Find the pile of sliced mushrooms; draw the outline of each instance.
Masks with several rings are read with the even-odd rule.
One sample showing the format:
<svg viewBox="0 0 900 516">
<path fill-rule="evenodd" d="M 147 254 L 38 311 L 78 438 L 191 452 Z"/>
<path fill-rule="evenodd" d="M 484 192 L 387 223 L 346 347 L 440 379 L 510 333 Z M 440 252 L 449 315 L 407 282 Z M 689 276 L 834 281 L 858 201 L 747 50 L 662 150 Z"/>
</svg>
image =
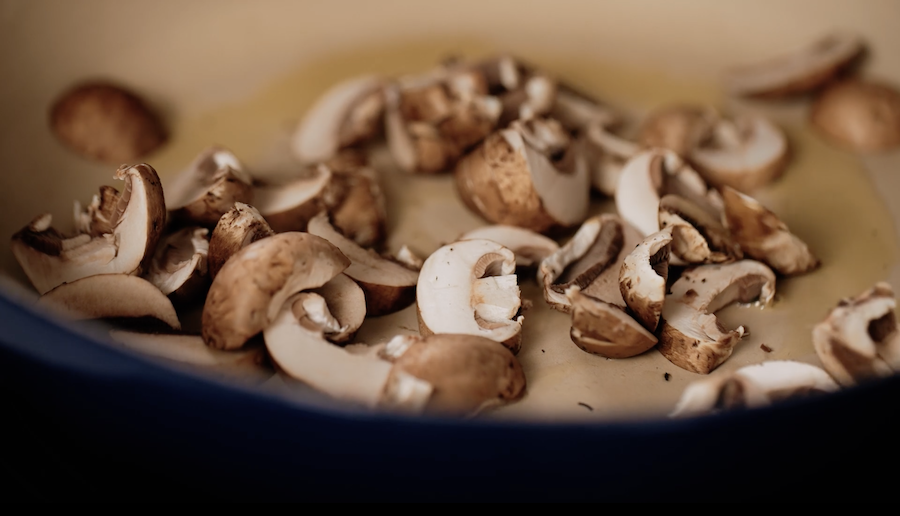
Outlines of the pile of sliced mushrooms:
<svg viewBox="0 0 900 516">
<path fill-rule="evenodd" d="M 522 337 L 530 301 L 522 298 L 519 284 L 530 276 L 543 288 L 544 303 L 571 316 L 570 341 L 591 356 L 621 359 L 656 351 L 684 370 L 707 376 L 727 360 L 747 329 L 725 330 L 715 313 L 731 303 L 771 304 L 779 278 L 814 273 L 821 263 L 806 243 L 752 195 L 790 171 L 790 144 L 779 126 L 757 113 L 724 114 L 707 105 L 667 105 L 638 122 L 514 57 L 504 55 L 482 60 L 446 62 L 422 75 L 396 78 L 364 76 L 333 86 L 307 113 L 293 135 L 291 151 L 302 172 L 278 184 L 262 181 L 225 147 L 207 147 L 164 191 L 156 170 L 146 163 L 120 166 L 115 173 L 122 190 L 105 185 L 86 207 L 75 202 L 73 235 L 53 229 L 50 214 L 40 215 L 11 239 L 14 255 L 41 296 L 38 304 L 71 319 L 102 319 L 117 324 L 111 339 L 143 353 L 215 370 L 302 383 L 332 398 L 368 409 L 470 416 L 526 396 L 526 379 L 516 354 L 531 343 Z M 892 287 L 883 283 L 842 302 L 813 331 L 814 346 L 824 367 L 789 361 L 764 362 L 691 384 L 671 414 L 678 416 L 765 405 L 792 396 L 833 390 L 900 370 L 900 342 Z M 835 34 L 789 55 L 731 71 L 726 85 L 733 94 L 763 98 L 817 93 L 810 121 L 829 140 L 862 152 L 900 145 L 900 102 L 895 89 L 845 77 L 864 47 L 856 36 Z M 454 174 L 459 200 L 487 223 L 421 258 L 405 247 L 393 257 L 378 252 L 387 237 L 385 200 L 366 150 L 383 137 L 396 165 L 407 174 Z M 420 336 L 401 335 L 376 346 L 353 340 L 365 318 L 393 313 L 415 303 Z M 202 333 L 181 332 L 185 312 L 202 305 Z M 617 212 L 588 217 L 593 196 L 610 198 Z"/>
</svg>

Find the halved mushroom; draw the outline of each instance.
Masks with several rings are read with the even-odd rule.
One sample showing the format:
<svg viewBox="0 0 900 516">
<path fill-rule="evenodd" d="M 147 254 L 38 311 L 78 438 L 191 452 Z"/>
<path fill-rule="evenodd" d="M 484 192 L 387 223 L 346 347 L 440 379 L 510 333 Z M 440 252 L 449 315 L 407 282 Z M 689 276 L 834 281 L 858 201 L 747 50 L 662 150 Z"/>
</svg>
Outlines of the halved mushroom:
<svg viewBox="0 0 900 516">
<path fill-rule="evenodd" d="M 666 295 L 670 245 L 673 241 L 672 228 L 666 228 L 646 238 L 625 257 L 619 272 L 619 286 L 622 297 L 629 308 L 644 327 L 654 333 L 658 325 Z"/>
<path fill-rule="evenodd" d="M 770 305 L 775 293 L 775 274 L 762 263 L 750 260 L 744 260 L 727 264 L 703 265 L 687 271 L 671 286 L 671 294 L 667 296 L 662 313 L 662 322 L 657 349 L 672 363 L 686 370 L 701 374 L 708 374 L 731 356 L 734 347 L 745 333 L 744 326 L 732 330 L 724 330 L 714 315 L 716 311 L 734 302 L 748 303 L 757 300 L 761 306 Z"/>
<path fill-rule="evenodd" d="M 714 125 L 709 139 L 701 142 L 690 151 L 689 159 L 706 181 L 716 187 L 728 186 L 744 192 L 749 192 L 767 184 L 778 178 L 783 172 L 789 159 L 788 141 L 782 130 L 763 116 L 750 114 L 735 117 L 732 121 L 720 117 Z"/>
<path fill-rule="evenodd" d="M 856 152 L 873 152 L 889 150 L 900 146 L 900 93 L 896 88 L 881 82 L 857 79 L 842 82 L 832 85 L 822 92 L 813 105 L 810 114 L 810 122 L 829 142 Z"/>
<path fill-rule="evenodd" d="M 385 102 L 383 89 L 385 82 L 380 76 L 363 76 L 346 80 L 337 84 L 324 93 L 306 113 L 293 136 L 291 146 L 294 155 L 301 163 L 310 164 L 325 161 L 336 155 L 339 150 L 367 141 L 377 135 L 382 127 L 381 118 L 384 110 Z"/>
<path fill-rule="evenodd" d="M 850 386 L 876 378 L 890 375 L 900 370 L 900 334 L 895 313 L 896 305 L 893 289 L 888 283 L 879 282 L 872 288 L 867 290 L 857 297 L 842 300 L 829 314 L 825 320 L 815 326 L 813 330 L 813 344 L 825 368 L 841 385 Z"/>
<path fill-rule="evenodd" d="M 209 250 L 208 232 L 207 228 L 186 227 L 163 238 L 156 250 L 148 272 L 145 278 L 176 303 L 188 302 L 205 294 L 210 281 L 207 269 L 207 258 Z"/>
<path fill-rule="evenodd" d="M 801 274 L 816 269 L 821 262 L 813 255 L 806 244 L 789 230 L 787 226 L 777 216 L 754 199 L 728 187 L 724 187 L 722 191 L 725 219 L 732 236 L 748 256 L 767 264 L 780 274 L 788 275 Z"/>
<path fill-rule="evenodd" d="M 288 297 L 301 291 L 321 287 L 349 266 L 351 261 L 341 253 L 339 249 L 324 239 L 307 233 L 287 232 L 259 240 L 240 250 L 225 263 L 212 283 L 202 312 L 202 333 L 205 343 L 214 348 L 227 350 L 240 348 L 252 337 L 262 331 L 275 319 Z"/>
<path fill-rule="evenodd" d="M 329 168 L 323 165 L 311 168 L 308 174 L 283 184 L 273 184 L 255 187 L 255 206 L 276 233 L 295 231 L 305 231 L 309 220 L 326 207 L 324 196 L 332 179 L 332 173 Z"/>
<path fill-rule="evenodd" d="M 381 244 L 385 238 L 387 217 L 384 195 L 380 185 L 377 171 L 367 165 L 365 156 L 344 152 L 325 163 L 332 173 L 332 178 L 324 195 L 323 200 L 334 226 L 345 236 L 363 247 L 372 247 Z"/>
<path fill-rule="evenodd" d="M 570 332 L 571 339 L 578 347 L 586 352 L 610 358 L 626 358 L 638 355 L 650 349 L 657 344 L 657 338 L 627 313 L 622 307 L 582 293 L 579 285 L 572 285 L 564 292 L 571 307 L 572 325 Z"/>
<path fill-rule="evenodd" d="M 734 372 L 696 381 L 688 385 L 669 417 L 691 417 L 725 410 L 764 407 L 788 398 L 794 398 L 838 391 L 839 387 L 826 371 L 814 365 L 793 361 L 771 361 L 743 367 Z"/>
<path fill-rule="evenodd" d="M 125 181 L 124 191 L 116 196 L 115 210 L 109 213 L 103 225 L 91 224 L 92 232 L 101 233 L 96 236 L 82 233 L 69 239 L 50 226 L 52 220 L 49 214 L 41 215 L 12 237 L 12 252 L 39 294 L 43 294 L 63 283 L 98 274 L 139 274 L 146 269 L 158 242 L 165 222 L 166 208 L 161 185 L 155 170 L 148 164 L 119 167 L 114 178 Z M 102 196 L 109 198 L 111 192 L 107 189 Z"/>
<path fill-rule="evenodd" d="M 508 128 L 490 135 L 482 144 L 459 162 L 455 171 L 457 190 L 467 207 L 492 223 L 519 226 L 541 233 L 556 227 L 568 227 L 582 222 L 587 214 L 589 202 L 589 179 L 586 161 L 579 148 L 558 122 L 551 119 L 535 119 L 525 122 L 515 122 Z"/>
<path fill-rule="evenodd" d="M 718 219 L 687 199 L 676 195 L 666 195 L 659 202 L 659 223 L 661 228 L 672 228 L 672 254 L 687 264 L 727 263 L 741 259 L 743 255 L 741 248 Z M 753 257 L 759 259 L 758 255 Z"/>
<path fill-rule="evenodd" d="M 126 274 L 97 274 L 59 285 L 39 298 L 37 306 L 49 308 L 65 319 L 72 320 L 104 319 L 123 320 L 151 319 L 159 321 L 176 330 L 182 329 L 179 320 L 171 301 L 154 285 L 139 277 Z"/>
<path fill-rule="evenodd" d="M 797 48 L 773 59 L 731 70 L 725 75 L 725 86 L 732 94 L 764 98 L 774 98 L 803 93 L 813 90 L 826 83 L 853 62 L 864 50 L 863 40 L 856 35 L 847 33 L 834 33 L 825 36 L 812 43 Z"/>
<path fill-rule="evenodd" d="M 218 221 L 236 202 L 251 203 L 253 196 L 252 178 L 244 171 L 243 166 L 234 154 L 222 147 L 212 146 L 201 152 L 188 168 L 171 180 L 165 187 L 166 204 L 173 219 L 186 223 L 212 228 Z"/>
<path fill-rule="evenodd" d="M 441 247 L 427 258 L 419 274 L 416 295 L 420 334 L 424 336 L 443 333 L 478 335 L 501 343 L 516 354 L 521 346 L 521 331 L 524 317 L 519 314 L 522 305 L 520 292 L 515 273 L 515 256 L 512 251 L 495 242 L 480 239 L 455 242 Z"/>
<path fill-rule="evenodd" d="M 708 136 L 718 116 L 714 109 L 708 106 L 699 105 L 675 104 L 660 108 L 650 113 L 643 122 L 639 131 L 638 143 L 646 148 L 659 148 L 671 150 L 684 159 L 688 158 L 692 149 Z"/>
<path fill-rule="evenodd" d="M 237 202 L 229 211 L 222 216 L 212 233 L 208 245 L 208 270 L 210 279 L 214 278 L 227 260 L 238 251 L 256 241 L 276 234 L 266 221 L 254 207 L 243 203 Z"/>
<path fill-rule="evenodd" d="M 503 225 L 491 225 L 474 229 L 460 236 L 458 240 L 483 239 L 494 241 L 511 250 L 515 253 L 517 267 L 528 267 L 539 264 L 543 259 L 559 250 L 559 246 L 554 240 L 533 231 L 515 226 Z"/>
<path fill-rule="evenodd" d="M 383 258 L 373 251 L 365 249 L 336 231 L 329 223 L 327 213 L 323 212 L 309 221 L 308 232 L 325 239 L 335 245 L 351 262 L 345 273 L 359 284 L 365 293 L 367 314 L 372 317 L 391 313 L 406 307 L 415 300 L 415 291 L 418 278 L 417 272 L 405 266 Z"/>
</svg>

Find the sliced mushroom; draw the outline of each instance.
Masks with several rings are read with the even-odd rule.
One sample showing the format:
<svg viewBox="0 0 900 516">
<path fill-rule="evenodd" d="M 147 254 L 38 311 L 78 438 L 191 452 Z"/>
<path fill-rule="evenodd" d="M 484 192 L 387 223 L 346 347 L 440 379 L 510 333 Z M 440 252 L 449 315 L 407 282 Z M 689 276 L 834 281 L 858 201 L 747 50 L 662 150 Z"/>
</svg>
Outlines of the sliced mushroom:
<svg viewBox="0 0 900 516">
<path fill-rule="evenodd" d="M 351 156 L 345 151 L 325 164 L 332 172 L 332 179 L 322 198 L 336 229 L 362 247 L 373 247 L 383 243 L 387 232 L 386 226 L 387 218 L 384 193 L 381 188 L 377 171 L 366 163 L 365 156 Z"/>
<path fill-rule="evenodd" d="M 224 148 L 213 146 L 203 151 L 186 170 L 172 179 L 165 189 L 166 203 L 173 219 L 189 224 L 194 224 L 210 228 L 214 227 L 223 214 L 227 212 L 236 202 L 251 203 L 253 198 L 252 178 L 244 171 L 243 166 L 234 154 Z"/>
<path fill-rule="evenodd" d="M 367 314 L 365 293 L 361 287 L 352 279 L 344 273 L 340 273 L 321 287 L 309 291 L 321 296 L 327 305 L 327 309 L 340 324 L 341 331 L 329 333 L 328 340 L 335 343 L 346 343 L 353 339 L 356 333 L 362 325 Z"/>
<path fill-rule="evenodd" d="M 574 144 L 559 123 L 551 119 L 535 119 L 524 123 L 516 122 L 509 128 L 490 135 L 482 144 L 458 163 L 455 174 L 457 189 L 467 207 L 492 223 L 518 226 L 542 233 L 554 227 L 569 227 L 580 223 L 586 218 L 589 202 L 589 179 L 586 161 L 579 147 Z"/>
<path fill-rule="evenodd" d="M 671 150 L 684 159 L 688 158 L 692 149 L 708 136 L 718 116 L 716 112 L 711 107 L 698 105 L 676 104 L 657 109 L 649 114 L 642 124 L 639 133 L 638 140 L 639 144 L 646 148 L 659 148 Z"/>
<path fill-rule="evenodd" d="M 826 83 L 853 62 L 864 50 L 863 40 L 856 35 L 847 33 L 833 33 L 772 59 L 755 64 L 732 69 L 725 76 L 725 87 L 733 94 L 738 95 L 765 98 L 773 98 L 809 92 Z"/>
<path fill-rule="evenodd" d="M 657 338 L 627 313 L 622 307 L 582 293 L 578 285 L 572 285 L 564 292 L 571 307 L 572 325 L 570 332 L 571 339 L 578 347 L 586 352 L 610 358 L 628 358 L 645 352 L 657 344 Z"/>
<path fill-rule="evenodd" d="M 559 250 L 559 246 L 554 240 L 524 228 L 506 225 L 492 225 L 478 228 L 461 235 L 458 240 L 483 239 L 494 241 L 511 250 L 515 253 L 517 266 L 526 267 L 537 265 L 548 256 Z"/>
<path fill-rule="evenodd" d="M 814 128 L 831 143 L 856 152 L 873 152 L 890 150 L 900 146 L 900 92 L 895 88 L 885 83 L 868 80 L 849 80 L 832 85 L 822 92 L 811 108 L 810 121 Z"/>
<path fill-rule="evenodd" d="M 241 249 L 260 239 L 276 234 L 261 215 L 256 208 L 238 201 L 229 211 L 222 216 L 211 235 L 208 246 L 208 270 L 210 279 L 215 278 L 221 268 L 228 259 Z"/>
<path fill-rule="evenodd" d="M 696 146 L 691 150 L 689 159 L 707 182 L 717 187 L 728 186 L 744 192 L 750 192 L 775 180 L 783 173 L 789 159 L 788 141 L 782 130 L 762 115 L 744 115 L 735 117 L 732 121 L 720 118 L 713 127 L 710 138 Z"/>
<path fill-rule="evenodd" d="M 676 195 L 666 195 L 659 202 L 659 223 L 661 228 L 672 228 L 672 253 L 686 264 L 728 263 L 741 259 L 743 255 L 742 249 L 719 220 L 700 207 L 684 198 Z"/>
<path fill-rule="evenodd" d="M 733 302 L 747 303 L 757 300 L 759 304 L 765 306 L 771 303 L 775 292 L 775 274 L 762 263 L 750 260 L 743 260 L 728 264 L 704 265 L 685 272 L 671 287 L 671 294 L 667 296 L 663 309 L 661 327 L 657 349 L 672 363 L 686 370 L 701 374 L 708 374 L 731 356 L 734 347 L 746 332 L 743 326 L 730 330 L 724 330 L 716 319 L 715 312 Z"/>
<path fill-rule="evenodd" d="M 210 282 L 207 266 L 207 258 L 209 250 L 208 232 L 207 228 L 186 227 L 163 238 L 156 250 L 148 272 L 145 278 L 176 303 L 188 302 L 204 295 Z"/>
<path fill-rule="evenodd" d="M 173 329 L 180 330 L 181 326 L 172 302 L 154 285 L 140 277 L 124 274 L 97 274 L 60 285 L 41 296 L 37 306 L 49 308 L 62 317 L 69 320 L 108 319 L 136 319 L 149 318 L 163 322 Z"/>
<path fill-rule="evenodd" d="M 324 165 L 320 165 L 311 169 L 309 174 L 286 183 L 261 186 L 257 186 L 255 190 L 255 206 L 276 233 L 292 231 L 305 231 L 309 220 L 326 207 L 324 196 L 332 179 L 332 174 L 329 168 Z"/>
<path fill-rule="evenodd" d="M 622 297 L 629 308 L 644 327 L 654 333 L 658 325 L 666 295 L 666 285 L 668 277 L 669 249 L 673 239 L 671 228 L 667 228 L 647 237 L 625 257 L 619 272 L 619 286 Z"/>
<path fill-rule="evenodd" d="M 614 196 L 617 188 L 619 177 L 626 163 L 640 151 L 639 145 L 615 133 L 611 127 L 605 127 L 598 124 L 593 124 L 587 129 L 585 147 L 590 157 L 591 183 L 595 190 L 610 197 Z"/>
<path fill-rule="evenodd" d="M 842 300 L 829 314 L 825 320 L 815 326 L 813 330 L 813 344 L 825 368 L 841 385 L 850 386 L 876 378 L 889 376 L 900 370 L 900 333 L 895 312 L 896 304 L 892 287 L 883 281 L 856 297 Z"/>
<path fill-rule="evenodd" d="M 789 275 L 801 274 L 815 269 L 820 266 L 820 262 L 811 252 L 806 244 L 789 230 L 787 226 L 777 216 L 754 199 L 726 186 L 722 191 L 725 219 L 733 237 L 748 256 L 767 264 L 780 274 Z"/>
<path fill-rule="evenodd" d="M 351 261 L 325 239 L 307 233 L 287 232 L 259 240 L 240 250 L 227 261 L 212 282 L 202 314 L 202 335 L 206 344 L 214 348 L 227 350 L 240 348 L 252 337 L 259 333 L 275 319 L 288 297 L 305 290 L 321 287 L 349 266 Z"/>
<path fill-rule="evenodd" d="M 801 397 L 838 391 L 839 387 L 825 370 L 813 365 L 794 361 L 771 361 L 743 367 L 732 373 L 717 376 L 693 382 L 685 389 L 670 417 L 691 417 L 725 410 L 764 407 L 785 399 Z"/>
<path fill-rule="evenodd" d="M 592 126 L 610 127 L 620 122 L 620 116 L 614 110 L 592 98 L 564 84 L 559 84 L 552 109 L 548 115 L 552 118 L 558 120 L 570 131 L 574 132 L 583 131 Z"/>
<path fill-rule="evenodd" d="M 114 178 L 125 181 L 123 192 L 117 196 L 115 212 L 110 214 L 106 223 L 111 231 L 94 236 L 82 233 L 69 239 L 50 226 L 52 217 L 48 214 L 41 215 L 12 237 L 12 252 L 36 289 L 42 294 L 63 283 L 98 274 L 139 274 L 146 268 L 159 240 L 165 220 L 166 210 L 161 184 L 155 170 L 147 164 L 119 167 Z M 100 226 L 92 225 L 92 229 L 98 230 Z"/>
<path fill-rule="evenodd" d="M 330 224 L 326 213 L 322 212 L 311 220 L 308 227 L 308 233 L 324 238 L 336 246 L 351 262 L 345 273 L 359 284 L 365 293 L 367 314 L 372 317 L 394 312 L 407 306 L 415 300 L 415 291 L 418 278 L 418 272 L 397 263 L 383 258 L 373 251 L 364 249 L 351 240 L 338 233 Z"/>
<path fill-rule="evenodd" d="M 420 271 L 416 292 L 417 309 L 420 333 L 424 336 L 443 333 L 478 335 L 501 343 L 516 354 L 521 346 L 521 331 L 524 317 L 519 314 L 522 305 L 520 292 L 515 273 L 515 256 L 512 251 L 495 242 L 481 239 L 459 241 L 443 246 L 430 255 Z"/>
<path fill-rule="evenodd" d="M 337 84 L 324 93 L 306 113 L 293 136 L 291 144 L 293 153 L 300 162 L 310 164 L 325 161 L 336 155 L 340 149 L 359 144 L 372 138 L 380 132 L 385 102 L 383 90 L 385 81 L 377 76 L 363 76 L 350 79 Z"/>
<path fill-rule="evenodd" d="M 419 271 L 424 264 L 424 259 L 419 256 L 406 245 L 402 245 L 396 254 L 392 259 L 398 263 L 412 270 Z"/>
<path fill-rule="evenodd" d="M 87 234 L 94 237 L 113 232 L 118 215 L 119 193 L 114 187 L 103 185 L 100 189 L 100 193 L 93 196 L 92 201 L 84 210 L 79 201 L 74 200 L 74 224 L 76 232 L 80 234 Z"/>
</svg>

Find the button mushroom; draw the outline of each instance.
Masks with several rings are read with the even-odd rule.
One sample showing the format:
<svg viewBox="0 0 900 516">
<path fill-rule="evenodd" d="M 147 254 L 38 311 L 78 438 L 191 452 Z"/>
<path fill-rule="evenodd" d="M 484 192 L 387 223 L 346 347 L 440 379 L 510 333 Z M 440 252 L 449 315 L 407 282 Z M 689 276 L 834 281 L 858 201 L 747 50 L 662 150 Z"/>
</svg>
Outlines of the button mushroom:
<svg viewBox="0 0 900 516">
<path fill-rule="evenodd" d="M 810 114 L 810 121 L 814 128 L 832 144 L 857 152 L 873 152 L 890 150 L 900 146 L 900 93 L 893 87 L 884 83 L 870 80 L 849 80 L 832 85 L 823 91 L 813 104 Z"/>
<path fill-rule="evenodd" d="M 234 154 L 224 148 L 213 146 L 202 151 L 188 168 L 171 180 L 165 187 L 166 203 L 173 220 L 188 224 L 194 224 L 210 228 L 214 227 L 222 215 L 228 211 L 236 202 L 251 203 L 253 196 L 252 178 L 244 171 L 243 166 Z"/>
<path fill-rule="evenodd" d="M 208 270 L 210 278 L 214 278 L 227 260 L 239 250 L 256 241 L 276 234 L 266 221 L 254 207 L 238 202 L 222 216 L 212 233 L 208 246 Z"/>
</svg>

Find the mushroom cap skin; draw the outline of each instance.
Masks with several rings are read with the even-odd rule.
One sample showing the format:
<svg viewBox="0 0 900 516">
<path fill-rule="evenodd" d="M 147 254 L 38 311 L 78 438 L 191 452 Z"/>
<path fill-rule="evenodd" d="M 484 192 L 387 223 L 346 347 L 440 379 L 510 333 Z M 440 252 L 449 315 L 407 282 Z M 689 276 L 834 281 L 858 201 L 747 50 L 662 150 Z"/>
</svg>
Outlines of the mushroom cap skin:
<svg viewBox="0 0 900 516">
<path fill-rule="evenodd" d="M 208 246 L 208 270 L 210 278 L 215 278 L 221 268 L 228 259 L 242 248 L 258 240 L 274 235 L 275 233 L 255 207 L 237 201 L 232 208 L 221 217 L 211 235 Z"/>
<path fill-rule="evenodd" d="M 653 111 L 645 118 L 639 130 L 638 143 L 645 148 L 660 148 L 669 150 L 686 159 L 694 147 L 707 136 L 717 117 L 716 113 L 711 107 L 699 105 L 676 104 L 663 107 Z"/>
<path fill-rule="evenodd" d="M 379 245 L 385 240 L 387 232 L 387 217 L 384 194 L 379 183 L 377 171 L 373 168 L 362 165 L 346 171 L 332 167 L 332 180 L 329 194 L 334 193 L 340 199 L 330 203 L 328 196 L 325 197 L 327 208 L 334 227 L 342 234 L 363 247 L 371 247 Z"/>
<path fill-rule="evenodd" d="M 321 287 L 309 291 L 319 295 L 325 300 L 328 310 L 344 329 L 342 331 L 329 334 L 328 340 L 335 343 L 346 343 L 353 339 L 356 333 L 362 325 L 367 314 L 365 293 L 363 289 L 351 278 L 344 273 L 340 273 Z"/>
<path fill-rule="evenodd" d="M 511 250 L 489 240 L 476 239 L 455 242 L 441 247 L 427 258 L 420 272 L 416 289 L 417 310 L 420 334 L 424 336 L 443 333 L 464 334 L 482 336 L 503 344 L 515 354 L 521 348 L 521 333 L 524 317 L 519 314 L 521 307 L 521 296 L 515 273 L 515 255 Z"/>
<path fill-rule="evenodd" d="M 321 211 L 327 208 L 323 198 L 332 179 L 332 173 L 328 167 L 321 165 L 312 169 L 310 174 L 290 181 L 284 184 L 261 186 L 256 187 L 254 196 L 256 208 L 268 223 L 272 230 L 278 233 L 296 231 L 305 231 L 309 220 Z"/>
<path fill-rule="evenodd" d="M 863 153 L 885 151 L 900 147 L 900 93 L 896 88 L 881 82 L 857 79 L 840 82 L 826 88 L 818 97 L 810 110 L 810 123 L 828 142 L 851 151 Z"/>
<path fill-rule="evenodd" d="M 820 266 L 820 261 L 812 253 L 806 244 L 790 231 L 788 227 L 776 215 L 754 199 L 731 188 L 723 187 L 722 194 L 725 208 L 724 213 L 727 226 L 733 238 L 747 255 L 768 265 L 782 275 L 798 275 L 814 270 Z"/>
<path fill-rule="evenodd" d="M 890 375 L 900 370 L 900 333 L 895 312 L 896 306 L 893 289 L 888 283 L 881 282 L 854 298 L 844 299 L 828 314 L 827 318 L 815 326 L 812 334 L 814 347 L 826 370 L 843 386 L 852 386 L 871 379 Z"/>
<path fill-rule="evenodd" d="M 207 260 L 209 243 L 207 239 L 208 228 L 186 227 L 163 238 L 157 248 L 145 278 L 160 289 L 162 293 L 168 296 L 176 303 L 185 303 L 204 295 L 209 283 Z"/>
<path fill-rule="evenodd" d="M 619 287 L 623 299 L 638 321 L 650 332 L 655 332 L 658 325 L 666 295 L 666 284 L 668 276 L 668 265 L 669 251 L 673 238 L 671 228 L 667 228 L 647 237 L 625 257 L 619 272 Z"/>
<path fill-rule="evenodd" d="M 517 401 L 526 394 L 526 378 L 522 366 L 511 351 L 488 338 L 465 334 L 435 334 L 423 337 L 411 336 L 397 337 L 386 345 L 385 353 L 394 363 L 394 372 L 403 372 L 433 385 L 433 391 L 424 412 L 444 415 L 467 416 L 475 415 L 491 407 Z M 391 348 L 399 345 L 405 348 L 398 358 L 391 358 Z"/>
<path fill-rule="evenodd" d="M 774 273 L 764 264 L 751 260 L 743 260 L 727 264 L 703 265 L 684 272 L 680 278 L 671 286 L 671 294 L 667 296 L 662 313 L 662 321 L 657 349 L 672 363 L 686 370 L 701 374 L 708 374 L 730 357 L 734 347 L 746 332 L 742 326 L 730 331 L 723 330 L 716 319 L 715 312 L 733 302 L 750 302 L 756 300 L 763 306 L 769 305 L 774 297 L 776 279 Z"/>
<path fill-rule="evenodd" d="M 672 228 L 673 239 L 671 249 L 673 255 L 688 264 L 726 263 L 735 261 L 743 258 L 743 252 L 741 248 L 723 224 L 705 210 L 685 198 L 675 195 L 667 195 L 660 199 L 659 208 L 659 223 L 662 228 Z M 737 191 L 724 187 L 733 192 Z"/>
<path fill-rule="evenodd" d="M 864 44 L 861 38 L 856 35 L 847 33 L 833 33 L 774 58 L 754 64 L 732 69 L 725 76 L 725 86 L 730 93 L 742 96 L 773 99 L 810 92 L 825 84 L 864 52 Z"/>
<path fill-rule="evenodd" d="M 172 219 L 179 222 L 213 228 L 219 220 L 236 202 L 251 203 L 253 199 L 252 178 L 244 171 L 244 167 L 234 154 L 222 147 L 212 146 L 200 153 L 186 170 L 172 179 L 165 187 L 166 201 Z"/>
<path fill-rule="evenodd" d="M 457 240 L 480 239 L 490 240 L 510 249 L 515 253 L 517 267 L 528 267 L 538 264 L 548 256 L 559 250 L 559 245 L 553 240 L 545 236 L 527 229 L 514 226 L 498 224 L 477 228 L 460 236 Z"/>
<path fill-rule="evenodd" d="M 59 285 L 39 298 L 37 306 L 46 307 L 68 320 L 153 318 L 162 322 L 175 330 L 180 330 L 181 326 L 172 302 L 153 284 L 139 277 L 126 274 L 97 274 Z"/>
<path fill-rule="evenodd" d="M 240 250 L 225 263 L 212 283 L 202 312 L 202 335 L 207 345 L 217 349 L 238 349 L 272 322 L 288 297 L 300 291 L 320 287 L 350 266 L 350 260 L 341 253 L 339 249 L 324 239 L 307 233 L 287 232 L 259 240 Z"/>
<path fill-rule="evenodd" d="M 657 338 L 623 310 L 621 307 L 581 293 L 581 289 L 576 284 L 564 291 L 571 307 L 572 325 L 570 332 L 571 339 L 583 351 L 608 358 L 628 358 L 645 352 L 657 344 Z"/>
<path fill-rule="evenodd" d="M 113 231 L 93 238 L 85 234 L 67 239 L 50 226 L 50 215 L 40 217 L 12 236 L 12 251 L 20 265 L 38 292 L 42 295 L 60 284 L 97 274 L 139 274 L 147 268 L 161 235 L 166 215 L 166 208 L 161 184 L 155 170 L 147 163 L 133 166 L 123 166 L 116 171 L 115 178 L 125 181 L 125 186 L 117 201 L 115 214 L 110 222 Z"/>
</svg>

